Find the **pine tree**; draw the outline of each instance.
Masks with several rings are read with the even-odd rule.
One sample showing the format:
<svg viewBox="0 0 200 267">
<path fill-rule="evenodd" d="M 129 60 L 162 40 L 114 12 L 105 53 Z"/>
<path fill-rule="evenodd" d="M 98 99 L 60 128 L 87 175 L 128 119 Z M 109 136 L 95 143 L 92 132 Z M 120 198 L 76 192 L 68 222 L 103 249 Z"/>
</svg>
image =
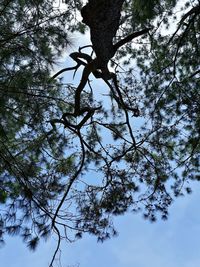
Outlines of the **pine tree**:
<svg viewBox="0 0 200 267">
<path fill-rule="evenodd" d="M 191 192 L 188 182 L 199 179 L 200 102 L 199 83 L 200 5 L 199 1 L 185 1 L 163 0 L 139 1 L 135 0 L 121 1 L 102 0 L 96 1 L 89 0 L 85 6 L 79 1 L 66 1 L 62 10 L 55 1 L 4 1 L 0 5 L 1 48 L 0 53 L 0 113 L 0 201 L 6 211 L 1 213 L 0 224 L 1 242 L 5 234 L 19 234 L 31 249 L 35 249 L 40 239 L 48 237 L 53 231 L 58 237 L 58 245 L 52 260 L 52 265 L 64 231 L 65 239 L 81 238 L 84 231 L 96 235 L 100 242 L 117 233 L 112 222 L 112 217 L 126 212 L 142 210 L 145 218 L 155 221 L 159 213 L 164 220 L 168 218 L 168 208 L 175 197 Z M 70 42 L 69 33 L 76 31 L 83 33 L 88 29 L 90 33 L 92 46 L 85 46 L 69 55 L 77 65 L 64 68 L 53 74 L 53 68 L 63 54 Z M 65 83 L 61 77 L 63 73 L 73 72 L 75 78 L 78 68 L 82 74 L 80 83 L 76 84 L 75 80 Z M 99 88 L 91 80 L 101 80 L 101 91 L 107 93 L 101 99 L 98 95 Z M 72 236 L 67 232 L 72 229 Z"/>
</svg>

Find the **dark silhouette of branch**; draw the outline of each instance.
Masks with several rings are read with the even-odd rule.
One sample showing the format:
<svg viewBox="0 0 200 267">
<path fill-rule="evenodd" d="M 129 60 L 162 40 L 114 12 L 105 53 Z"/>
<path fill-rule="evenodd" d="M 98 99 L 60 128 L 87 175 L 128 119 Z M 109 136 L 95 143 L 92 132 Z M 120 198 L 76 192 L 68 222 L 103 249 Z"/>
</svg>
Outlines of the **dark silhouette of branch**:
<svg viewBox="0 0 200 267">
<path fill-rule="evenodd" d="M 119 41 L 115 44 L 114 45 L 114 51 L 116 52 L 120 47 L 129 42 L 133 40 L 133 39 L 138 37 L 146 33 L 148 33 L 151 28 L 147 28 L 145 29 L 144 29 L 140 31 L 135 32 L 127 36 L 126 37 Z"/>
</svg>

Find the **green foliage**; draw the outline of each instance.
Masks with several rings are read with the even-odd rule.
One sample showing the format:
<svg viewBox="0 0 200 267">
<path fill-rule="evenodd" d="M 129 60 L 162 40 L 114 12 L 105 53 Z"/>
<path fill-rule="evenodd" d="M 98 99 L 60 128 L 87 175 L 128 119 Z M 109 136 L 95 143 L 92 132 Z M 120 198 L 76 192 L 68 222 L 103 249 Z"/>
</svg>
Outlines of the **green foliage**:
<svg viewBox="0 0 200 267">
<path fill-rule="evenodd" d="M 1 175 L 0 182 L 0 204 L 6 204 L 7 211 L 1 214 L 2 225 L 0 225 L 1 239 L 5 232 L 12 235 L 20 234 L 32 249 L 36 248 L 38 236 L 45 237 L 48 230 L 41 228 L 48 221 L 42 210 L 48 206 L 48 202 L 55 198 L 62 190 L 63 186 L 60 179 L 62 175 L 55 172 L 58 159 L 63 160 L 65 146 L 61 145 L 67 143 L 66 138 L 59 139 L 60 131 L 51 132 L 52 128 L 48 121 L 56 114 L 59 116 L 67 105 L 63 95 L 63 91 L 58 82 L 50 82 L 51 72 L 56 59 L 61 55 L 69 43 L 68 32 L 70 22 L 75 18 L 69 1 L 69 6 L 64 10 L 58 9 L 53 1 L 5 1 L 0 2 L 0 29 L 1 33 L 0 42 L 0 115 L 0 171 Z M 39 233 L 37 237 L 32 237 L 35 231 Z M 55 158 L 54 163 L 50 156 L 51 152 Z"/>
<path fill-rule="evenodd" d="M 66 50 L 70 42 L 69 36 L 76 30 L 82 33 L 86 32 L 86 26 L 81 23 L 78 15 L 83 3 L 79 1 L 67 1 L 63 9 L 59 8 L 54 1 L 39 0 L 35 1 L 15 1 L 3 0 L 0 4 L 0 121 L 0 203 L 4 208 L 0 215 L 0 242 L 3 243 L 4 234 L 20 235 L 29 248 L 34 251 L 41 237 L 46 239 L 55 231 L 60 240 L 63 225 L 66 239 L 81 238 L 84 231 L 97 236 L 100 242 L 116 234 L 112 221 L 112 216 L 124 214 L 125 212 L 142 210 L 145 218 L 155 221 L 159 213 L 164 221 L 168 216 L 168 209 L 174 198 L 186 192 L 190 194 L 191 190 L 187 183 L 193 180 L 200 180 L 200 95 L 199 91 L 200 81 L 199 56 L 200 50 L 200 9 L 198 1 L 185 2 L 170 0 L 156 0 L 146 1 L 130 0 L 124 2 L 120 28 L 116 40 L 145 27 L 151 27 L 149 33 L 121 47 L 112 63 L 115 68 L 120 90 L 118 93 L 112 83 L 100 85 L 101 97 L 91 81 L 81 94 L 81 107 L 99 107 L 80 129 L 73 127 L 81 121 L 81 116 L 74 117 L 70 115 L 74 107 L 74 96 L 77 88 L 74 81 L 65 83 L 61 80 L 51 79 L 52 73 L 56 63 Z M 133 108 L 139 109 L 140 118 L 134 117 Z M 67 113 L 65 128 L 63 120 L 63 113 Z M 68 229 L 74 230 L 70 237 Z"/>
<path fill-rule="evenodd" d="M 7 195 L 6 191 L 0 190 L 0 203 L 6 204 L 4 203 L 6 203 Z"/>
</svg>

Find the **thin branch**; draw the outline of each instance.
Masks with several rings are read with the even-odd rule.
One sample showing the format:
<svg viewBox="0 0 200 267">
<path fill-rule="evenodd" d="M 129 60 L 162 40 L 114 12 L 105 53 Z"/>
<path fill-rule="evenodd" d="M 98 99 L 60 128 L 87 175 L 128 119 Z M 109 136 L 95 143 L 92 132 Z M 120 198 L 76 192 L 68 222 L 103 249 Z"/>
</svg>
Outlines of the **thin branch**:
<svg viewBox="0 0 200 267">
<path fill-rule="evenodd" d="M 182 18 L 179 22 L 179 25 L 174 33 L 168 42 L 168 46 L 170 43 L 173 39 L 183 24 L 184 22 L 188 17 L 194 13 L 197 15 L 199 12 L 200 14 L 200 5 L 198 5 L 194 7 L 187 12 Z"/>
<path fill-rule="evenodd" d="M 79 138 L 81 146 L 82 152 L 82 157 L 79 168 L 78 169 L 75 173 L 71 178 L 64 194 L 55 212 L 54 216 L 52 220 L 52 228 L 54 227 L 56 222 L 56 218 L 59 212 L 59 211 L 63 204 L 74 182 L 81 172 L 84 165 L 85 159 L 85 149 L 82 138 L 79 130 L 78 133 L 76 132 Z"/>
<path fill-rule="evenodd" d="M 60 232 L 56 226 L 54 225 L 53 227 L 57 234 L 58 238 L 57 245 L 55 250 L 50 264 L 49 267 L 53 267 L 53 263 L 57 254 L 59 250 L 61 241 L 61 237 Z"/>
</svg>

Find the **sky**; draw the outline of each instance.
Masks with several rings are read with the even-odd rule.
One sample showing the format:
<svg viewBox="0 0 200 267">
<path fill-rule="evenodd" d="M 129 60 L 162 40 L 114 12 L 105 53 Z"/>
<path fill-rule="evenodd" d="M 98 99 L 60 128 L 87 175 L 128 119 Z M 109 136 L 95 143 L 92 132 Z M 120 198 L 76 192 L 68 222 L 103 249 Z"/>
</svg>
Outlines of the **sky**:
<svg viewBox="0 0 200 267">
<path fill-rule="evenodd" d="M 141 213 L 135 214 L 128 214 L 115 218 L 114 222 L 119 235 L 103 243 L 97 243 L 96 238 L 89 235 L 84 235 L 82 239 L 73 243 L 69 243 L 63 242 L 61 247 L 62 251 L 61 258 L 62 267 L 180 267 L 200 267 L 200 209 L 199 205 L 200 201 L 200 184 L 196 182 L 193 185 L 193 194 L 176 199 L 169 209 L 170 218 L 166 221 L 159 220 L 154 223 L 144 220 Z M 49 239 L 46 243 L 42 241 L 36 251 L 32 252 L 23 244 L 21 239 L 16 237 L 6 238 L 6 245 L 0 249 L 0 267 L 48 267 L 56 245 L 54 238 Z M 79 42 L 79 37 L 75 37 L 74 43 Z M 81 36 L 81 40 L 85 43 L 86 37 Z M 70 49 L 76 50 L 75 44 Z"/>
<path fill-rule="evenodd" d="M 82 239 L 71 244 L 63 242 L 62 247 L 62 253 L 61 257 L 62 267 L 100 267 L 104 266 L 115 267 L 179 267 L 196 267 L 200 266 L 200 211 L 199 207 L 200 193 L 200 183 L 193 183 L 193 194 L 176 199 L 169 210 L 170 215 L 168 221 L 163 221 L 159 220 L 155 223 L 151 223 L 143 219 L 142 214 L 129 214 L 115 218 L 115 224 L 119 234 L 118 236 L 102 243 L 97 243 L 96 238 L 86 234 Z M 47 267 L 50 262 L 53 251 L 56 245 L 55 240 L 51 239 L 46 242 L 41 242 L 36 252 L 31 252 L 19 238 L 14 237 L 7 239 L 6 246 L 0 249 L 0 267 Z"/>
</svg>

